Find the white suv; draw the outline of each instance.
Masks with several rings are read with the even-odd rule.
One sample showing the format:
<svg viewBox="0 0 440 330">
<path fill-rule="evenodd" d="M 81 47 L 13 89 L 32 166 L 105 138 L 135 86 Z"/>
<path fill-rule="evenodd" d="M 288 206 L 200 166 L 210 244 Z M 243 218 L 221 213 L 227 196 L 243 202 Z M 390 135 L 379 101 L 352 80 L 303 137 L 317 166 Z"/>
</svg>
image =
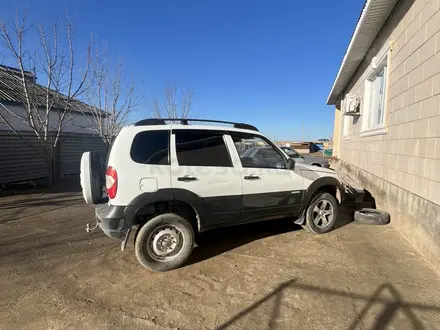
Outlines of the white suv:
<svg viewBox="0 0 440 330">
<path fill-rule="evenodd" d="M 109 202 L 103 202 L 102 189 L 104 179 L 96 154 L 88 152 L 83 154 L 81 162 L 81 182 L 84 198 L 88 204 L 96 204 L 97 225 L 109 236 L 121 240 L 121 248 L 124 249 L 132 227 L 138 227 L 135 239 L 135 250 L 138 260 L 144 267 L 156 271 L 164 271 L 180 267 L 191 254 L 195 242 L 195 233 L 221 227 L 279 218 L 293 217 L 297 223 L 317 234 L 328 232 L 332 229 L 338 216 L 338 199 L 343 199 L 344 187 L 341 181 L 332 170 L 296 163 L 252 125 L 219 121 L 181 119 L 146 119 L 121 129 L 109 152 L 105 181 Z M 263 147 L 268 156 L 257 160 L 247 156 L 246 149 Z M 188 122 L 211 122 L 217 126 L 197 125 L 188 125 Z"/>
</svg>

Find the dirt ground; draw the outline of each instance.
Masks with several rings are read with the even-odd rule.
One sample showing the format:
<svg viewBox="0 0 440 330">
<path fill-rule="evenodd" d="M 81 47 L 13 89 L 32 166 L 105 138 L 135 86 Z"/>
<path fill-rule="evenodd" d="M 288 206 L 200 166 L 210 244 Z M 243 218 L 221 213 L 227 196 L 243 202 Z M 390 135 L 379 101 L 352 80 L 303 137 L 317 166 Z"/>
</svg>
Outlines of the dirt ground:
<svg viewBox="0 0 440 330">
<path fill-rule="evenodd" d="M 118 242 L 106 237 L 99 229 L 88 235 L 84 230 L 86 222 L 93 221 L 93 208 L 85 205 L 79 193 L 36 193 L 0 198 L 0 329 L 293 329 L 440 329 L 440 278 L 391 226 L 368 226 L 349 223 L 326 235 L 316 236 L 296 227 L 288 221 L 274 221 L 213 231 L 201 235 L 191 258 L 185 267 L 168 273 L 152 273 L 142 268 L 135 258 L 132 240 L 124 253 L 120 251 Z"/>
</svg>

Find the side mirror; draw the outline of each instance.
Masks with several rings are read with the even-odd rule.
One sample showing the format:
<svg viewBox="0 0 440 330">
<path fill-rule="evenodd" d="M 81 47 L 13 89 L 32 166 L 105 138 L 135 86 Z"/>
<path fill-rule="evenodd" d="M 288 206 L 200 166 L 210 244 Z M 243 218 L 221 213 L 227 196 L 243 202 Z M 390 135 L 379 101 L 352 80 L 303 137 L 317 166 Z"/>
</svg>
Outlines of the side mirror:
<svg viewBox="0 0 440 330">
<path fill-rule="evenodd" d="M 295 160 L 292 158 L 288 158 L 287 163 L 287 169 L 292 170 L 296 169 L 295 168 Z"/>
</svg>

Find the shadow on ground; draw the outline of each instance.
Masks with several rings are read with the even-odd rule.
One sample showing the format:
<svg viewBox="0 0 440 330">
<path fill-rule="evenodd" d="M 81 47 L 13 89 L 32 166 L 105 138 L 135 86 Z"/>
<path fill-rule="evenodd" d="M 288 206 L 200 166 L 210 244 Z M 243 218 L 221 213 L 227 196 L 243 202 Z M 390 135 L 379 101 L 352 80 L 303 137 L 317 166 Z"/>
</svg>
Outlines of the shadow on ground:
<svg viewBox="0 0 440 330">
<path fill-rule="evenodd" d="M 218 229 L 212 230 L 199 234 L 196 239 L 197 247 L 193 250 L 192 254 L 186 264 L 187 265 L 195 264 L 204 260 L 209 259 L 226 252 L 247 244 L 253 241 L 268 237 L 290 232 L 300 230 L 302 226 L 294 225 L 291 219 L 284 219 L 282 220 L 272 220 Z"/>
<path fill-rule="evenodd" d="M 0 197 L 6 197 L 20 195 L 26 195 L 40 193 L 76 193 L 81 192 L 81 188 L 79 178 L 79 176 L 71 176 L 57 182 L 54 186 L 48 186 L 45 180 L 29 181 L 18 183 L 5 184 L 1 187 L 0 192 Z"/>
<path fill-rule="evenodd" d="M 12 221 L 19 220 L 28 216 L 39 215 L 59 209 L 78 204 L 82 197 L 78 193 L 68 192 L 60 194 L 56 194 L 39 192 L 34 192 L 35 196 L 29 196 L 23 199 L 15 198 L 10 198 L 2 200 L 0 206 L 0 224 L 5 224 Z"/>
<path fill-rule="evenodd" d="M 302 230 L 302 226 L 293 224 L 294 218 L 271 220 L 235 226 L 212 230 L 199 234 L 196 239 L 197 246 L 185 265 L 190 265 L 212 258 L 225 252 L 229 251 L 257 240 L 290 232 Z M 354 209 L 352 205 L 344 204 L 340 205 L 339 216 L 334 228 L 336 230 L 352 222 Z"/>
<path fill-rule="evenodd" d="M 99 235 L 94 235 L 86 234 L 84 228 L 79 236 L 68 236 L 69 232 L 59 233 L 53 233 L 41 235 L 29 235 L 20 237 L 13 239 L 8 239 L 4 244 L 4 241 L 0 242 L 0 257 L 10 257 L 16 255 L 25 255 L 34 253 L 44 253 L 41 251 L 59 246 L 74 244 L 84 243 L 86 244 L 101 238 Z M 75 228 L 71 231 L 79 229 Z"/>
<path fill-rule="evenodd" d="M 44 193 L 36 192 L 34 197 L 31 197 L 21 200 L 14 199 L 9 201 L 2 201 L 0 206 L 0 210 L 16 209 L 24 207 L 52 206 L 56 206 L 66 204 L 71 205 L 76 204 L 82 197 L 76 193 L 66 193 L 58 194 L 55 196 L 44 196 Z"/>
<path fill-rule="evenodd" d="M 283 283 L 270 293 L 243 310 L 216 328 L 218 330 L 222 330 L 227 329 L 251 313 L 264 303 L 271 299 L 274 300 L 272 311 L 267 325 L 267 329 L 275 329 L 277 321 L 281 316 L 280 311 L 283 299 L 283 294 L 288 290 L 299 290 L 318 293 L 323 295 L 334 296 L 366 302 L 363 308 L 356 316 L 347 329 L 354 330 L 361 326 L 362 329 L 362 324 L 366 319 L 367 313 L 372 310 L 374 304 L 380 304 L 381 306 L 379 313 L 375 312 L 374 319 L 371 330 L 379 330 L 388 328 L 398 312 L 402 312 L 406 319 L 413 329 L 421 330 L 425 328 L 422 322 L 415 314 L 413 310 L 428 311 L 439 313 L 440 307 L 424 304 L 407 302 L 392 284 L 386 283 L 379 286 L 371 296 L 363 294 L 352 293 L 341 290 L 322 287 L 301 283 L 295 279 Z M 381 297 L 382 294 L 388 294 L 388 298 Z"/>
</svg>

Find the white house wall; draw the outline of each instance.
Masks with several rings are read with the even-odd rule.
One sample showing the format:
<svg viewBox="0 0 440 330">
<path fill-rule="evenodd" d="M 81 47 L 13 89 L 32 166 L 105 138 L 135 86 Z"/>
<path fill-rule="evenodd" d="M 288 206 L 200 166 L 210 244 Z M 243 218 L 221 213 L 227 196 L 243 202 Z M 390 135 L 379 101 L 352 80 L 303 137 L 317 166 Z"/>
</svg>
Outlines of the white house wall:
<svg viewBox="0 0 440 330">
<path fill-rule="evenodd" d="M 77 113 L 71 113 L 69 117 L 65 121 L 65 125 L 62 131 L 66 133 L 96 134 L 96 132 L 92 129 L 89 121 L 83 114 Z M 12 126 L 17 130 L 24 131 L 32 131 L 26 123 L 24 123 L 16 117 L 10 114 L 5 110 L 0 108 L 1 112 Z M 56 111 L 51 111 L 49 118 L 50 125 L 52 130 L 56 131 L 59 123 L 58 114 Z M 26 116 L 26 113 L 24 107 L 19 105 L 7 105 L 8 109 L 21 116 Z M 9 130 L 5 123 L 0 119 L 0 130 L 2 131 Z M 42 119 L 45 115 L 45 112 L 42 109 L 40 112 Z M 87 116 L 90 120 L 94 120 L 92 116 Z"/>
</svg>

